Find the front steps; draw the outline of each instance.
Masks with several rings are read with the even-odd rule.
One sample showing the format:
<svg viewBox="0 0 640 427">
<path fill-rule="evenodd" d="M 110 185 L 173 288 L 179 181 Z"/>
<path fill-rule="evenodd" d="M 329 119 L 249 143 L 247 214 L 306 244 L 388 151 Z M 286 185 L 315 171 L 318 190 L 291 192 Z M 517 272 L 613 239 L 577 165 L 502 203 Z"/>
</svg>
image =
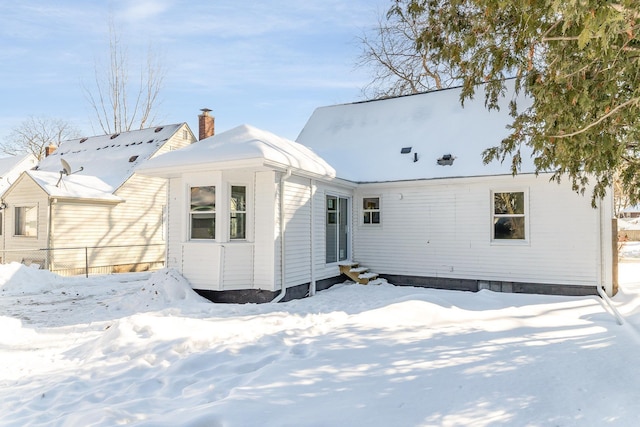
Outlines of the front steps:
<svg viewBox="0 0 640 427">
<path fill-rule="evenodd" d="M 378 278 L 378 274 L 368 271 L 368 268 L 364 267 L 360 267 L 358 263 L 349 261 L 339 262 L 340 273 L 344 274 L 356 283 L 365 285 L 370 284 L 380 284 L 384 282 L 384 280 Z"/>
</svg>

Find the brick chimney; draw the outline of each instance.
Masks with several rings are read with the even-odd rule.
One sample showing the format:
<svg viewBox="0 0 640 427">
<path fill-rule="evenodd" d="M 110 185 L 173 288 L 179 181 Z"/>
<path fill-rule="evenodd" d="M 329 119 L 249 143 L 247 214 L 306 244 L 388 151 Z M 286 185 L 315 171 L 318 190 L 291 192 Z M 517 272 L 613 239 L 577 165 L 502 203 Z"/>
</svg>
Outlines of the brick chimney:
<svg viewBox="0 0 640 427">
<path fill-rule="evenodd" d="M 49 146 L 45 147 L 45 157 L 47 157 L 54 152 L 57 148 L 52 142 Z"/>
<path fill-rule="evenodd" d="M 215 121 L 214 117 L 209 115 L 210 109 L 206 108 L 201 109 L 202 113 L 198 116 L 199 120 L 199 140 L 201 140 L 213 136 L 215 132 Z"/>
</svg>

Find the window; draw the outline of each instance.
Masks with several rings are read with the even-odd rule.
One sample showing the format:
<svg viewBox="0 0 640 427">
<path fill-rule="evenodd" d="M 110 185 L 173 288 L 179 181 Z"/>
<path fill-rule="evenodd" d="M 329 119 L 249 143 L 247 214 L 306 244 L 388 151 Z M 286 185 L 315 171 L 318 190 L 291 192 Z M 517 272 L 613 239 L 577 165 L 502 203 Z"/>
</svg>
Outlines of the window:
<svg viewBox="0 0 640 427">
<path fill-rule="evenodd" d="M 364 224 L 380 224 L 380 199 L 377 197 L 373 198 L 363 198 L 363 220 Z"/>
<path fill-rule="evenodd" d="M 191 187 L 190 196 L 190 226 L 191 224 L 190 235 L 191 239 L 215 239 L 215 221 L 216 217 L 215 210 L 215 186 L 207 186 L 203 187 Z"/>
<path fill-rule="evenodd" d="M 493 194 L 493 239 L 498 240 L 525 240 L 525 192 L 499 192 Z"/>
<path fill-rule="evenodd" d="M 230 213 L 230 239 L 246 239 L 246 187 L 242 186 L 231 186 Z"/>
<path fill-rule="evenodd" d="M 34 205 L 29 207 L 15 207 L 15 236 L 37 237 L 37 209 Z"/>
</svg>

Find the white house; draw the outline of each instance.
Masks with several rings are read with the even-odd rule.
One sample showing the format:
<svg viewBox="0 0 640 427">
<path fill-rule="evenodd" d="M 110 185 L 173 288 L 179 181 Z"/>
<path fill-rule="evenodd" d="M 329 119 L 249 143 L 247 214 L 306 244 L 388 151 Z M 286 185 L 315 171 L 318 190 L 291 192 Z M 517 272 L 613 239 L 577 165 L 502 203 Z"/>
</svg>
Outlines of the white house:
<svg viewBox="0 0 640 427">
<path fill-rule="evenodd" d="M 339 268 L 357 262 L 395 284 L 466 290 L 492 289 L 497 291 L 580 295 L 597 293 L 599 286 L 611 295 L 615 290 L 611 197 L 604 198 L 594 210 L 589 199 L 571 191 L 570 185 L 549 182 L 550 174 L 535 175 L 532 160 L 524 155 L 522 173 L 513 177 L 508 164 L 483 165 L 481 151 L 497 144 L 507 135 L 507 110 L 487 112 L 482 95 L 460 107 L 458 88 L 416 95 L 317 108 L 295 143 L 245 125 L 200 142 L 196 145 L 155 158 L 143 166 L 139 172 L 169 179 L 169 224 L 167 265 L 176 268 L 204 295 L 216 301 L 265 301 L 300 297 L 345 279 L 341 271 L 358 276 L 363 269 Z"/>
<path fill-rule="evenodd" d="M 4 194 L 13 182 L 15 182 L 22 172 L 31 169 L 37 165 L 37 158 L 32 154 L 25 154 L 21 155 L 0 158 L 0 200 Z M 5 231 L 3 227 L 4 206 L 0 203 L 0 250 L 4 250 L 4 245 Z M 2 254 L 0 254 L 0 259 L 2 259 Z"/>
<path fill-rule="evenodd" d="M 168 223 L 167 266 L 177 268 L 200 293 L 215 301 L 270 301 L 279 296 L 289 298 L 300 297 L 335 284 L 337 256 L 334 263 L 325 263 L 324 245 L 317 242 L 325 236 L 324 214 L 325 193 L 344 198 L 352 197 L 355 184 L 335 178 L 335 170 L 306 147 L 264 131 L 244 125 L 201 141 L 189 147 L 163 155 L 151 160 L 139 169 L 140 173 L 168 179 Z"/>
<path fill-rule="evenodd" d="M 86 263 L 91 267 L 88 272 L 105 272 L 131 270 L 154 267 L 164 263 L 165 238 L 163 228 L 164 206 L 166 202 L 166 180 L 135 174 L 137 167 L 149 159 L 165 152 L 187 146 L 197 140 L 185 122 L 116 134 L 74 139 L 61 143 L 59 148 L 40 161 L 35 170 L 27 170 L 13 181 L 2 197 L 4 229 L 3 262 L 15 261 L 36 264 L 64 274 L 77 274 L 85 271 Z"/>
</svg>

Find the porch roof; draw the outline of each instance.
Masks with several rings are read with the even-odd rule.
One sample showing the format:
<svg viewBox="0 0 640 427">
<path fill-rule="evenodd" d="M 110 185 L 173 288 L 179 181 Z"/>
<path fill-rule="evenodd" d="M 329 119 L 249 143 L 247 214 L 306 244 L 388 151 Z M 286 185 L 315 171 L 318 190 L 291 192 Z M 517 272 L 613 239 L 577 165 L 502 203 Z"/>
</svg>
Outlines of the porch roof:
<svg viewBox="0 0 640 427">
<path fill-rule="evenodd" d="M 335 171 L 329 164 L 307 147 L 274 134 L 248 125 L 242 125 L 227 131 L 213 136 L 181 149 L 166 153 L 149 160 L 138 168 L 137 172 L 144 174 L 163 176 L 173 175 L 177 171 L 182 171 L 187 167 L 227 168 L 227 166 L 240 163 L 291 169 L 304 172 L 322 177 L 331 178 L 335 177 Z"/>
</svg>

